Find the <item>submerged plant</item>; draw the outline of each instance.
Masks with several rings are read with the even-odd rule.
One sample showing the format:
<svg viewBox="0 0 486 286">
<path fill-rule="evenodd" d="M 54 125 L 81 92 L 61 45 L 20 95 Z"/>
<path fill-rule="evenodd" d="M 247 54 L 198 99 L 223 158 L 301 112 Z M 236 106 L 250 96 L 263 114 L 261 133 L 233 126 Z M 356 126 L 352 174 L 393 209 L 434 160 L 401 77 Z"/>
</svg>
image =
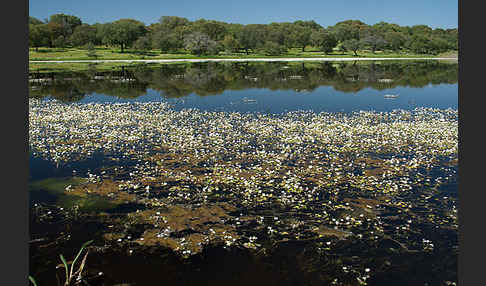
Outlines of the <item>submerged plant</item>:
<svg viewBox="0 0 486 286">
<path fill-rule="evenodd" d="M 37 286 L 37 284 L 35 280 L 32 276 L 29 275 L 29 279 L 32 283 L 34 286 Z"/>
<path fill-rule="evenodd" d="M 73 285 L 72 283 L 78 284 L 81 280 L 82 282 L 82 274 L 86 261 L 88 253 L 88 251 L 87 250 L 78 269 L 74 272 L 73 273 L 75 266 L 77 260 L 80 256 L 85 247 L 92 243 L 94 241 L 92 240 L 89 241 L 84 243 L 78 253 L 74 259 L 71 264 L 71 266 L 69 269 L 68 263 L 62 254 L 60 254 L 60 258 L 62 262 L 65 269 L 66 275 L 66 279 L 64 285 L 65 286 Z"/>
</svg>

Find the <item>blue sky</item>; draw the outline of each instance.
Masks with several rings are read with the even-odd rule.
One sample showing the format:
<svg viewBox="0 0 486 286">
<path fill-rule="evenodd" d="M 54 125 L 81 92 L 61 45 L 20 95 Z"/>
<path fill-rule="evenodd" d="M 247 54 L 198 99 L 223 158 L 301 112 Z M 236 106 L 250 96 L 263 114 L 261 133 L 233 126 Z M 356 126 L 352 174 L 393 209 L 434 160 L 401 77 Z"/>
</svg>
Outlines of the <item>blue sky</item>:
<svg viewBox="0 0 486 286">
<path fill-rule="evenodd" d="M 158 21 L 161 16 L 177 16 L 184 17 L 192 21 L 202 18 L 233 23 L 247 24 L 252 23 L 291 22 L 298 20 L 313 20 L 325 27 L 332 25 L 340 21 L 352 19 L 360 20 L 368 24 L 374 24 L 381 21 L 407 26 L 422 24 L 435 28 L 458 28 L 458 0 L 409 0 L 405 1 L 395 0 L 386 1 L 382 0 L 282 0 L 278 1 L 252 0 L 227 1 L 223 0 L 179 0 L 167 1 L 145 0 L 120 0 L 116 1 L 94 0 L 75 1 L 61 0 L 29 0 L 29 15 L 43 20 L 56 13 L 61 13 L 78 16 L 85 23 L 92 24 L 97 23 L 104 23 L 124 18 L 132 18 L 143 22 L 147 25 Z"/>
</svg>

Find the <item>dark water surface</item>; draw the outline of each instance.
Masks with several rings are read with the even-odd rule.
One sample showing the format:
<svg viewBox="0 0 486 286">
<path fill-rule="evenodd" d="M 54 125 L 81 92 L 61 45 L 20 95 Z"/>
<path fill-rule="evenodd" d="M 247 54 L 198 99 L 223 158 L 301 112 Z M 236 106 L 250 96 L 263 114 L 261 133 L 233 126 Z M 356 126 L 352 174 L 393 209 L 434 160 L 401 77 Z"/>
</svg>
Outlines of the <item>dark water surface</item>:
<svg viewBox="0 0 486 286">
<path fill-rule="evenodd" d="M 83 243 L 92 239 L 83 279 L 90 285 L 259 285 L 454 285 L 457 281 L 457 152 L 454 145 L 454 132 L 441 126 L 457 127 L 458 63 L 433 61 L 383 62 L 344 63 L 219 63 L 135 65 L 102 72 L 93 67 L 83 72 L 30 73 L 30 98 L 44 100 L 30 105 L 43 111 L 31 111 L 30 200 L 30 273 L 40 285 L 56 285 L 56 275 L 64 282 L 64 268 L 56 268 L 61 253 L 70 261 Z M 93 120 L 93 128 L 75 129 L 97 116 L 93 104 L 160 103 L 170 106 L 161 105 L 162 122 L 144 130 L 145 122 L 122 116 L 124 111 L 147 120 L 136 106 L 120 105 L 113 110 L 123 110 L 106 117 L 106 125 Z M 305 129 L 317 123 L 326 130 L 326 122 L 338 129 L 320 136 L 320 129 Z M 125 139 L 122 127 L 135 137 L 144 129 L 142 139 Z M 65 114 L 54 120 L 49 108 L 64 110 Z M 224 141 L 231 137 L 231 132 L 244 134 L 232 144 Z M 65 123 L 65 134 L 49 132 Z M 424 133 L 413 133 L 413 118 Z M 78 131 L 97 133 L 104 126 L 107 130 L 91 137 Z M 189 139 L 200 143 L 199 147 L 188 144 Z M 316 116 L 321 112 L 329 113 L 329 118 Z M 376 140 L 377 150 L 366 140 Z M 359 127 L 350 133 L 346 133 L 354 124 Z M 139 107 L 155 112 L 156 107 Z M 383 123 L 383 131 L 373 128 Z M 120 137 L 108 139 L 110 132 Z M 234 112 L 250 115 L 227 115 Z"/>
</svg>

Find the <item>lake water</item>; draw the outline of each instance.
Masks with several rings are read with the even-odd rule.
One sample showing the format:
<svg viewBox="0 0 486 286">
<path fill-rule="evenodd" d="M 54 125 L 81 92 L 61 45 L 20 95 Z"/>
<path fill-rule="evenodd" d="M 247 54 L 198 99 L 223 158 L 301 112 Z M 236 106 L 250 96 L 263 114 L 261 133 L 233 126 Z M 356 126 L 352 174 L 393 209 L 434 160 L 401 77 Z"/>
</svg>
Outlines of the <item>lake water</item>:
<svg viewBox="0 0 486 286">
<path fill-rule="evenodd" d="M 56 283 L 56 273 L 63 278 L 63 269 L 56 270 L 60 254 L 72 258 L 83 242 L 94 240 L 87 258 L 85 278 L 92 285 L 150 285 L 159 283 L 173 285 L 213 284 L 330 285 L 451 285 L 457 282 L 457 134 L 458 62 L 426 61 L 358 62 L 144 64 L 103 70 L 94 65 L 82 72 L 30 73 L 29 78 L 30 211 L 30 273 L 43 285 Z"/>
<path fill-rule="evenodd" d="M 109 103 L 165 101 L 174 104 L 175 109 L 194 108 L 210 111 L 228 111 L 274 113 L 301 110 L 311 110 L 315 112 L 349 112 L 363 110 L 390 111 L 394 109 L 402 109 L 409 110 L 417 107 L 448 108 L 457 108 L 457 64 L 431 61 L 419 61 L 408 63 L 399 62 L 345 63 L 235 63 L 175 64 L 162 66 L 122 68 L 109 72 L 100 73 L 95 71 L 76 74 L 69 73 L 53 75 L 56 84 L 45 85 L 31 81 L 33 95 L 58 97 L 62 100 L 84 103 L 97 102 Z M 387 98 L 386 95 L 397 95 L 397 98 Z"/>
</svg>

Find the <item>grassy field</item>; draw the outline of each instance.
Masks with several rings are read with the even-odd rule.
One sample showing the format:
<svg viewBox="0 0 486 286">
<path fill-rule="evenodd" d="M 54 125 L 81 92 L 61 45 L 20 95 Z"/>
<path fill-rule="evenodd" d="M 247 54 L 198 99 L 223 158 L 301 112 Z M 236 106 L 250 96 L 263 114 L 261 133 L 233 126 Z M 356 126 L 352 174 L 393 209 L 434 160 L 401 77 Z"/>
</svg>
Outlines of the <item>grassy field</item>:
<svg viewBox="0 0 486 286">
<path fill-rule="evenodd" d="M 95 48 L 97 57 L 89 57 L 87 49 L 75 48 L 39 48 L 37 52 L 34 48 L 29 49 L 29 61 L 56 60 L 122 60 L 145 59 L 193 59 L 216 58 L 271 58 L 300 57 L 304 58 L 309 57 L 355 57 L 352 52 L 343 53 L 339 52 L 334 52 L 328 55 L 310 47 L 304 52 L 296 48 L 291 49 L 285 54 L 277 56 L 267 56 L 261 53 L 252 53 L 248 55 L 244 53 L 220 53 L 219 55 L 203 56 L 197 56 L 189 54 L 184 51 L 168 54 L 163 53 L 159 50 L 154 50 L 143 52 L 128 49 L 123 53 L 118 48 L 100 46 Z M 369 51 L 361 51 L 357 53 L 359 57 L 395 57 L 399 58 L 404 57 L 437 57 L 437 55 L 431 55 L 404 53 L 383 52 L 379 51 L 372 53 Z M 449 53 L 449 56 L 454 56 L 454 53 Z"/>
<path fill-rule="evenodd" d="M 122 54 L 119 49 L 114 48 L 96 47 L 97 58 L 87 56 L 87 50 L 78 48 L 66 48 L 62 49 L 50 48 L 40 48 L 36 52 L 34 48 L 29 50 L 29 61 L 68 60 L 119 60 L 162 59 L 194 59 L 217 58 L 237 58 L 241 59 L 250 58 L 317 58 L 321 57 L 334 58 L 354 57 L 352 52 L 345 53 L 337 52 L 333 52 L 329 56 L 309 46 L 304 53 L 298 48 L 289 50 L 286 54 L 278 56 L 269 56 L 259 53 L 252 53 L 248 55 L 241 53 L 224 54 L 198 57 L 181 51 L 179 53 L 167 54 L 163 54 L 158 50 L 154 50 L 143 53 L 133 50 L 127 50 Z M 83 71 L 91 69 L 95 69 L 99 71 L 108 70 L 121 66 L 127 66 L 141 64 L 139 63 L 99 63 L 95 64 L 91 63 L 37 63 L 29 62 L 29 72 L 45 72 L 68 71 Z M 409 57 L 457 57 L 457 52 L 450 52 L 437 55 L 426 55 L 384 52 L 378 51 L 374 54 L 368 51 L 359 51 L 359 57 L 371 57 L 375 58 L 386 57 L 394 57 L 398 58 Z"/>
<path fill-rule="evenodd" d="M 124 66 L 125 67 L 133 65 L 140 65 L 140 63 L 117 63 L 119 62 L 111 63 L 113 62 L 107 63 L 95 63 L 97 64 L 89 63 L 71 63 L 29 63 L 29 72 L 36 73 L 64 72 L 75 72 L 92 70 L 101 71 L 108 71 L 118 67 Z"/>
</svg>

